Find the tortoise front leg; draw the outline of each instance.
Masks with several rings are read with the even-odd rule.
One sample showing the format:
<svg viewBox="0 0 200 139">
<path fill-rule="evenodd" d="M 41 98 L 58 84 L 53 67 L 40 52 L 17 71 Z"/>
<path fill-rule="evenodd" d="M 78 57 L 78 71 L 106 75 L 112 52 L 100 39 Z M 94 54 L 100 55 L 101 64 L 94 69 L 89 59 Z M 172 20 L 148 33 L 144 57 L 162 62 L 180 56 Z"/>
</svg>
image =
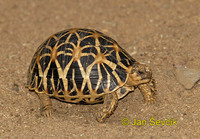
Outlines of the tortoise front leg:
<svg viewBox="0 0 200 139">
<path fill-rule="evenodd" d="M 153 79 L 151 79 L 151 81 L 145 84 L 138 85 L 138 87 L 143 95 L 146 103 L 148 104 L 152 104 L 155 103 L 156 98 L 155 97 L 157 90 L 156 91 L 155 80 Z"/>
<path fill-rule="evenodd" d="M 41 115 L 46 117 L 50 117 L 52 113 L 53 108 L 52 110 L 52 104 L 50 98 L 47 94 L 43 93 L 37 93 L 40 100 L 40 105 Z"/>
<path fill-rule="evenodd" d="M 109 115 L 112 115 L 116 108 L 118 103 L 118 97 L 116 93 L 117 92 L 111 92 L 113 93 L 106 94 L 104 98 L 104 101 L 103 106 L 102 106 L 97 114 L 97 121 L 103 123 L 106 119 L 107 118 L 111 116 Z"/>
</svg>

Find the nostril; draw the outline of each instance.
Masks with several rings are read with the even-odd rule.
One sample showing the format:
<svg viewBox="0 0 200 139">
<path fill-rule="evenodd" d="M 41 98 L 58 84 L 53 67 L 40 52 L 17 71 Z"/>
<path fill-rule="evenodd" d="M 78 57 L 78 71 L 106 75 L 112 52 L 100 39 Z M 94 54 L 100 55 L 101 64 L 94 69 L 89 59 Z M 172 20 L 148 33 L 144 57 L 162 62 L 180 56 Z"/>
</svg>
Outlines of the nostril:
<svg viewBox="0 0 200 139">
<path fill-rule="evenodd" d="M 146 72 L 150 72 L 150 68 L 148 67 L 146 67 L 145 70 Z"/>
</svg>

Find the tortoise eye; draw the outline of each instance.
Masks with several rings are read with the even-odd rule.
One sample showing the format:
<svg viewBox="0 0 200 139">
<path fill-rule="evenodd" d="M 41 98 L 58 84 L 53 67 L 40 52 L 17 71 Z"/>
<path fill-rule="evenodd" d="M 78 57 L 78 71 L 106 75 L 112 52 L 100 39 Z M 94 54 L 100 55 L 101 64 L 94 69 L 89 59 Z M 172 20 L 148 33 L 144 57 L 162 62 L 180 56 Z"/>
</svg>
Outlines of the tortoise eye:
<svg viewBox="0 0 200 139">
<path fill-rule="evenodd" d="M 131 75 L 132 74 L 137 71 L 136 70 L 134 67 L 131 71 Z"/>
<path fill-rule="evenodd" d="M 139 74 L 144 74 L 144 71 L 139 70 L 138 73 Z"/>
</svg>

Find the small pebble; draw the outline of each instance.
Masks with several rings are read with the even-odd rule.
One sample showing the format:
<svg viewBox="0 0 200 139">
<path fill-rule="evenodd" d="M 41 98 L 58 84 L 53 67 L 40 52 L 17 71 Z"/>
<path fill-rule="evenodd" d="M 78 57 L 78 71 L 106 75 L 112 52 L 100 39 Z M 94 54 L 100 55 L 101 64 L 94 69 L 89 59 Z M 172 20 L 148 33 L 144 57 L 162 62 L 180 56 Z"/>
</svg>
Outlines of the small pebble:
<svg viewBox="0 0 200 139">
<path fill-rule="evenodd" d="M 13 90 L 15 90 L 18 94 L 19 90 L 19 85 L 15 83 L 13 85 Z"/>
<path fill-rule="evenodd" d="M 199 81 L 200 77 L 200 69 L 194 69 L 183 66 L 179 66 L 181 67 L 175 67 L 174 73 L 176 78 L 179 83 L 183 85 L 186 89 L 192 89 L 193 86 Z"/>
</svg>

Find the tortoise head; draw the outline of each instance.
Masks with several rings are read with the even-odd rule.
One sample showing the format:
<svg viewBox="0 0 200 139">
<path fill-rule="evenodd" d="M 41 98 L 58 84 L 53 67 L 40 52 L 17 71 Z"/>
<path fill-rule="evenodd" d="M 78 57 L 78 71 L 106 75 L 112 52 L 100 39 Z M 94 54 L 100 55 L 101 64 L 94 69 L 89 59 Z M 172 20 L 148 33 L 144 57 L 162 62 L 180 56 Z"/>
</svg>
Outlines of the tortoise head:
<svg viewBox="0 0 200 139">
<path fill-rule="evenodd" d="M 152 73 L 151 69 L 147 66 L 142 64 L 134 64 L 132 67 L 132 69 L 130 73 L 129 74 L 129 78 L 127 82 L 127 84 L 132 86 L 136 86 L 140 84 L 144 84 L 149 82 L 150 81 L 152 77 Z"/>
</svg>

